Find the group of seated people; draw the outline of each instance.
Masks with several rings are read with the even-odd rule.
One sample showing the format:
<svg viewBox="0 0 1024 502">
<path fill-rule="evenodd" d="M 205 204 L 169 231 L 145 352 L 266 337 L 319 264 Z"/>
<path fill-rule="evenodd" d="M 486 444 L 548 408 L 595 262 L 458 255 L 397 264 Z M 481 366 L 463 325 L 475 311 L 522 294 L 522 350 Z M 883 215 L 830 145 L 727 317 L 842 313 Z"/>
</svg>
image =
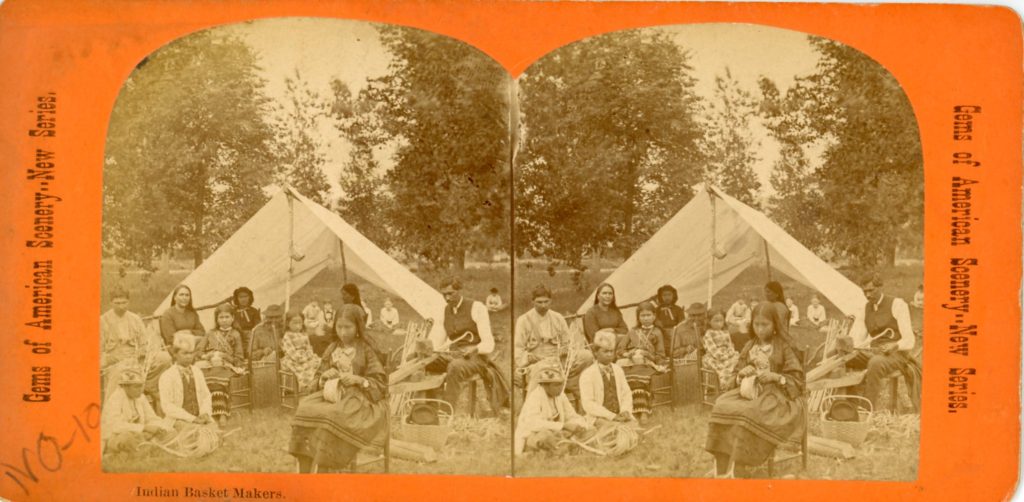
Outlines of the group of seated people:
<svg viewBox="0 0 1024 502">
<path fill-rule="evenodd" d="M 777 447 L 798 432 L 803 418 L 804 366 L 790 334 L 791 312 L 780 284 L 773 281 L 765 285 L 765 300 L 750 307 L 740 301 L 741 309 L 707 311 L 703 304 L 695 303 L 685 310 L 676 305 L 676 292 L 670 285 L 660 288 L 654 302 L 646 301 L 637 306 L 636 327 L 628 328 L 615 301 L 614 287 L 604 283 L 596 290 L 595 303 L 582 317 L 583 338 L 574 339 L 564 317 L 550 309 L 551 291 L 542 285 L 532 291 L 534 308 L 518 318 L 515 327 L 516 382 L 526 393 L 517 423 L 515 446 L 517 454 L 537 450 L 558 450 L 560 445 L 585 437 L 606 424 L 617 421 L 642 424 L 650 414 L 651 376 L 666 372 L 672 360 L 700 357 L 702 366 L 715 372 L 720 392 L 710 415 L 706 449 L 715 457 L 714 477 L 733 477 L 736 465 L 751 466 L 763 464 Z M 853 390 L 876 402 L 882 379 L 898 369 L 905 375 L 912 395 L 919 393 L 920 367 L 908 353 L 916 343 L 905 301 L 881 294 L 881 279 L 873 275 L 861 282 L 867 301 L 864 317 L 866 337 L 848 342 L 858 355 L 847 364 L 853 370 L 866 370 L 863 383 Z M 816 325 L 825 322 L 819 315 L 820 300 L 813 298 L 809 316 Z"/>
<path fill-rule="evenodd" d="M 235 290 L 231 300 L 217 306 L 214 313 L 215 327 L 206 332 L 192 303 L 192 291 L 182 284 L 173 291 L 171 305 L 159 318 L 159 332 L 148 330 L 140 316 L 128 310 L 129 293 L 118 290 L 111 295 L 112 309 L 101 316 L 102 363 L 107 382 L 103 410 L 105 452 L 134 451 L 145 441 L 168 442 L 174 434 L 195 427 L 222 427 L 231 414 L 231 379 L 248 373 L 255 362 L 268 363 L 275 369 L 294 374 L 302 400 L 293 419 L 291 453 L 299 459 L 300 468 L 318 465 L 321 471 L 346 468 L 354 459 L 355 452 L 370 445 L 383 445 L 386 409 L 383 400 L 387 388 L 383 359 L 371 337 L 364 335 L 368 318 L 355 285 L 347 284 L 342 287 L 343 304 L 340 311 L 320 311 L 317 324 L 313 326 L 302 312 L 286 316 L 281 306 L 271 305 L 261 312 L 253 306 L 253 292 L 244 286 Z"/>
</svg>

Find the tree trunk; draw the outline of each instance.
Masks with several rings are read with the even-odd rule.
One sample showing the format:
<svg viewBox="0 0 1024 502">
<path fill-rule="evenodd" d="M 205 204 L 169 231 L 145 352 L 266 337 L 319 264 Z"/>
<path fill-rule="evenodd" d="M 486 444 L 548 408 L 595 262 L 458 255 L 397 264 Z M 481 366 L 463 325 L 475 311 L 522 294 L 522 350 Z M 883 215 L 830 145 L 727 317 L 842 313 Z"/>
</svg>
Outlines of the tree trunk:
<svg viewBox="0 0 1024 502">
<path fill-rule="evenodd" d="M 466 256 L 466 252 L 463 248 L 454 252 L 450 262 L 454 273 L 461 275 L 465 270 Z"/>
<path fill-rule="evenodd" d="M 196 218 L 194 236 L 195 234 L 196 241 L 193 248 L 193 253 L 194 269 L 200 266 L 204 259 L 202 245 L 204 228 L 202 214 Z"/>
</svg>

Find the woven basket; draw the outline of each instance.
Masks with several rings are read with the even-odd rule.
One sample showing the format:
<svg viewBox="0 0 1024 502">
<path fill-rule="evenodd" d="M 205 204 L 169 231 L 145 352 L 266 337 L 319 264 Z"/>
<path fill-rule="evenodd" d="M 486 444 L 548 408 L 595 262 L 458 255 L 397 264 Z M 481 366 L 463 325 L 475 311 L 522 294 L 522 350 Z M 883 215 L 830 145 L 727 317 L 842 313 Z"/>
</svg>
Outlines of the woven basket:
<svg viewBox="0 0 1024 502">
<path fill-rule="evenodd" d="M 439 451 L 443 448 L 451 431 L 451 422 L 454 412 L 453 408 L 448 402 L 436 399 L 418 398 L 410 398 L 403 403 L 399 416 L 398 437 L 402 440 L 429 446 Z M 408 423 L 409 415 L 415 405 L 428 403 L 438 407 L 439 425 L 423 425 Z"/>
<path fill-rule="evenodd" d="M 844 442 L 856 447 L 863 443 L 868 433 L 870 427 L 869 420 L 873 413 L 871 401 L 861 396 L 851 395 L 833 395 L 823 399 L 821 403 L 821 421 L 823 437 Z M 832 402 L 840 399 L 854 402 L 858 409 L 859 421 L 853 422 L 835 421 L 827 417 Z"/>
</svg>

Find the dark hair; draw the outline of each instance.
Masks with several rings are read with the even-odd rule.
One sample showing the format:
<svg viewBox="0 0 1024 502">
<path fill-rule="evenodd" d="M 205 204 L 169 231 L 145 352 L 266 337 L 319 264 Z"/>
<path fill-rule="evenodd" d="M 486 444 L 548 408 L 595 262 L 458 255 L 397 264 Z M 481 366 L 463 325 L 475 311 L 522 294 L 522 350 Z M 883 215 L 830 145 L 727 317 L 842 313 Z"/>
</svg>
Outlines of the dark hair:
<svg viewBox="0 0 1024 502">
<path fill-rule="evenodd" d="M 362 302 L 360 292 L 358 288 L 355 284 L 351 283 L 345 283 L 341 288 L 342 292 L 346 293 L 354 298 L 354 305 L 361 305 Z"/>
<path fill-rule="evenodd" d="M 706 318 L 708 322 L 709 327 L 712 319 L 717 315 L 721 315 L 723 318 L 723 323 L 727 316 L 725 311 L 721 309 L 712 309 L 707 313 Z"/>
<path fill-rule="evenodd" d="M 455 290 L 462 290 L 462 283 L 457 277 L 451 276 L 443 279 L 438 287 L 442 289 L 449 286 Z"/>
<path fill-rule="evenodd" d="M 215 308 L 214 318 L 215 324 L 218 317 L 222 313 L 226 313 L 234 315 L 234 306 L 228 302 L 220 304 Z"/>
<path fill-rule="evenodd" d="M 643 312 L 650 312 L 657 316 L 657 310 L 654 304 L 650 301 L 646 301 L 638 305 L 636 309 L 636 320 L 638 327 L 640 324 L 640 314 Z"/>
<path fill-rule="evenodd" d="M 871 285 L 877 288 L 881 288 L 883 285 L 883 281 L 880 275 L 876 273 L 871 273 L 864 276 L 861 280 L 859 284 L 862 286 L 867 285 Z"/>
<path fill-rule="evenodd" d="M 173 307 L 176 306 L 176 296 L 178 292 L 182 289 L 186 289 L 190 292 L 190 296 L 188 305 L 184 306 L 185 310 L 195 311 L 193 304 L 194 300 L 191 288 L 183 284 L 179 284 L 173 291 L 171 297 L 171 301 L 170 305 Z"/>
<path fill-rule="evenodd" d="M 678 300 L 678 293 L 676 289 L 670 285 L 663 285 L 658 289 L 657 294 L 657 300 L 660 302 L 664 292 L 670 292 L 672 295 L 672 299 L 671 304 L 675 304 Z"/>
<path fill-rule="evenodd" d="M 754 319 L 759 316 L 769 319 L 773 325 L 773 339 L 776 335 L 781 338 L 788 344 L 792 345 L 791 339 L 786 335 L 784 330 L 779 328 L 787 321 L 781 317 L 778 310 L 772 302 L 761 302 L 752 309 L 751 320 L 748 330 L 748 334 L 751 340 L 757 340 L 758 338 L 754 329 Z"/>
<path fill-rule="evenodd" d="M 780 283 L 776 281 L 770 281 L 765 285 L 765 289 L 773 293 L 776 297 L 773 301 L 785 303 L 785 298 L 784 291 Z"/>
<path fill-rule="evenodd" d="M 552 295 L 550 289 L 546 286 L 542 284 L 539 284 L 533 288 L 531 292 L 531 298 L 534 299 L 541 297 L 551 298 Z"/>
<path fill-rule="evenodd" d="M 250 301 L 249 305 L 250 307 L 254 306 L 255 298 L 253 292 L 248 288 L 243 286 L 235 289 L 232 294 L 232 303 L 236 306 L 241 306 L 241 305 L 238 299 L 239 296 L 244 293 L 248 294 Z"/>
<path fill-rule="evenodd" d="M 615 290 L 613 286 L 609 283 L 606 282 L 599 285 L 595 291 L 594 298 L 594 305 L 599 305 L 599 298 L 601 290 L 606 287 L 610 288 L 613 294 L 612 303 L 611 301 L 610 308 L 618 309 L 615 294 Z"/>
<path fill-rule="evenodd" d="M 114 300 L 119 298 L 130 299 L 130 295 L 128 290 L 121 288 L 117 288 L 112 291 L 109 295 L 110 300 Z"/>
<path fill-rule="evenodd" d="M 490 291 L 490 293 L 496 294 L 498 293 L 498 289 L 496 288 L 492 288 L 488 291 Z"/>
<path fill-rule="evenodd" d="M 287 329 L 294 318 L 299 317 L 303 322 L 304 327 L 305 318 L 301 312 L 293 312 L 285 315 L 285 329 Z"/>
</svg>

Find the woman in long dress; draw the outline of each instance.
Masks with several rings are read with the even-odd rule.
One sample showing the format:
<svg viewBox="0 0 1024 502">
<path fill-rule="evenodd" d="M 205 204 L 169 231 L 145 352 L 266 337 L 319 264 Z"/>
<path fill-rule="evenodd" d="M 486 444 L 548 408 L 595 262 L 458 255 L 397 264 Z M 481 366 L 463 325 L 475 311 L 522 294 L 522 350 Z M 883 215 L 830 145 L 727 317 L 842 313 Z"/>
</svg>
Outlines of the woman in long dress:
<svg viewBox="0 0 1024 502">
<path fill-rule="evenodd" d="M 182 330 L 188 330 L 198 337 L 205 336 L 205 330 L 194 307 L 191 289 L 185 285 L 178 285 L 172 295 L 170 307 L 163 312 L 160 318 L 160 329 L 161 335 L 167 347 L 172 345 L 175 333 Z"/>
<path fill-rule="evenodd" d="M 753 310 L 750 340 L 741 351 L 738 362 L 737 383 L 749 377 L 756 379 L 756 384 L 750 386 L 740 385 L 721 395 L 716 401 L 712 410 L 705 449 L 715 456 L 715 477 L 733 477 L 735 465 L 754 466 L 763 464 L 774 452 L 777 446 L 790 439 L 803 421 L 804 409 L 800 398 L 804 388 L 804 369 L 787 336 L 782 335 L 780 321 L 775 307 L 770 302 L 762 302 Z M 766 367 L 760 370 L 755 364 L 763 356 L 767 361 Z M 757 389 L 744 392 L 741 387 Z"/>
<path fill-rule="evenodd" d="M 324 352 L 317 377 L 317 391 L 303 398 L 300 402 L 292 422 L 292 433 L 288 451 L 297 458 L 300 472 L 330 472 L 350 469 L 360 449 L 372 447 L 382 448 L 386 437 L 387 409 L 386 396 L 387 386 L 385 370 L 365 340 L 361 308 L 355 305 L 344 305 L 337 318 L 335 340 Z"/>
<path fill-rule="evenodd" d="M 584 314 L 583 319 L 584 333 L 588 343 L 592 343 L 594 334 L 601 329 L 613 329 L 617 335 L 625 335 L 629 329 L 616 303 L 615 291 L 612 285 L 604 283 L 599 286 L 595 295 L 594 305 Z"/>
</svg>

